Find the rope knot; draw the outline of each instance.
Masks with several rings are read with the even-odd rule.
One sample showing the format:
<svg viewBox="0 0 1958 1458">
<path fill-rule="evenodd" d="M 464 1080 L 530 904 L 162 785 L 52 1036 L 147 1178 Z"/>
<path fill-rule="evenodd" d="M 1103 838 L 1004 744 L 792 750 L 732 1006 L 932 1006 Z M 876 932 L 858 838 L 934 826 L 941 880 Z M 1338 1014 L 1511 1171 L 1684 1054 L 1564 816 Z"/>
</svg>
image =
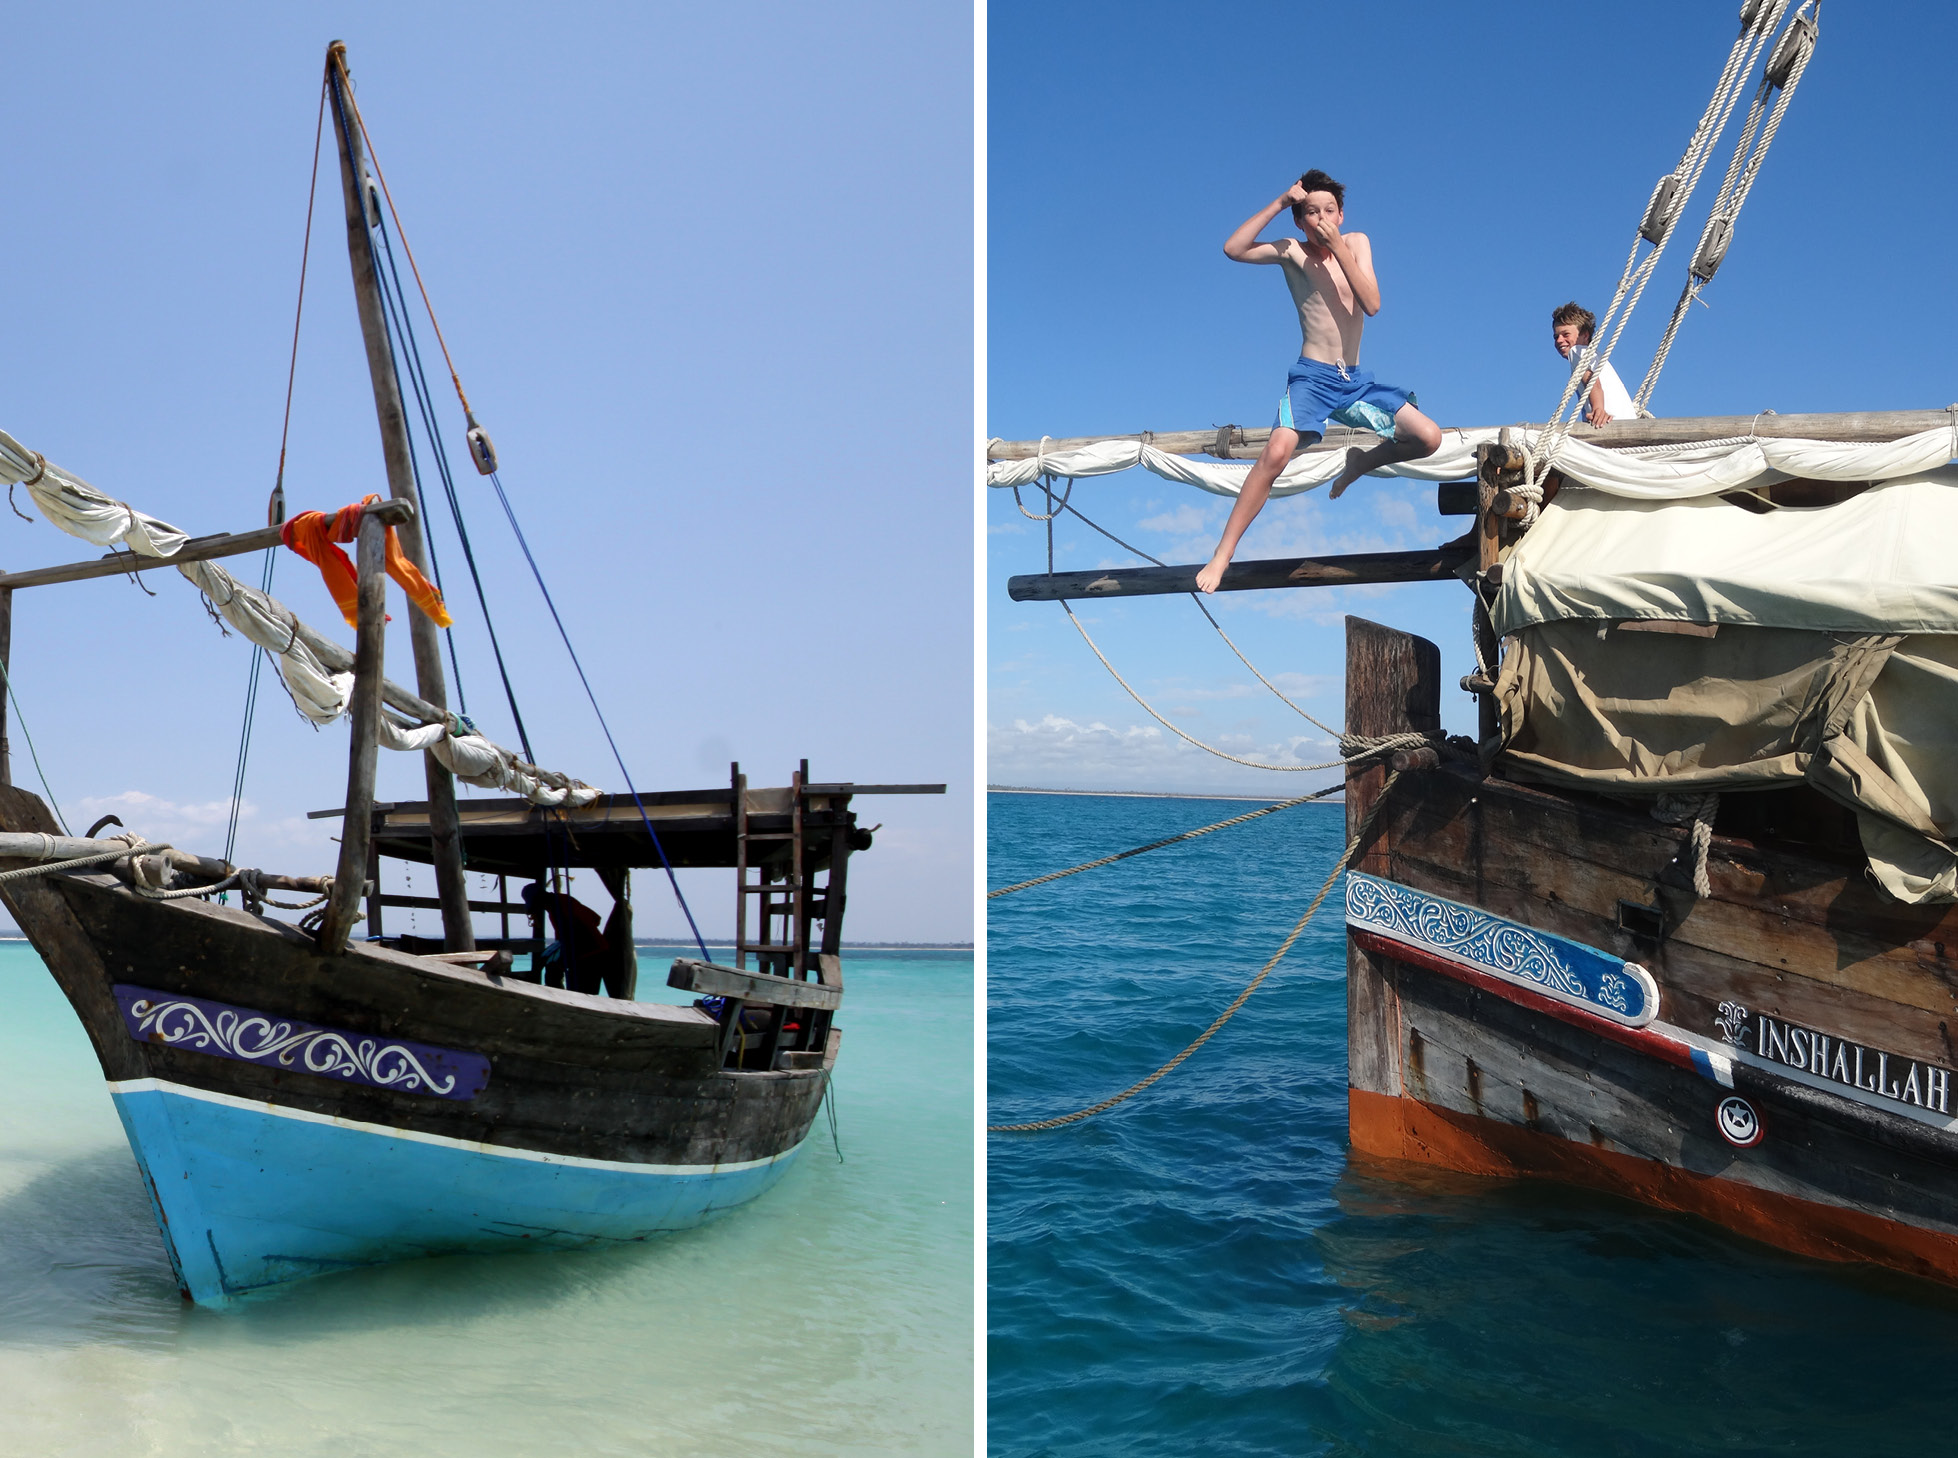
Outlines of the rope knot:
<svg viewBox="0 0 1958 1458">
<path fill-rule="evenodd" d="M 1691 825 L 1689 842 L 1693 858 L 1692 875 L 1696 896 L 1701 899 L 1710 898 L 1712 891 L 1708 870 L 1708 854 L 1720 797 L 1717 793 L 1687 794 L 1660 794 L 1650 808 L 1650 817 L 1666 825 Z"/>
</svg>

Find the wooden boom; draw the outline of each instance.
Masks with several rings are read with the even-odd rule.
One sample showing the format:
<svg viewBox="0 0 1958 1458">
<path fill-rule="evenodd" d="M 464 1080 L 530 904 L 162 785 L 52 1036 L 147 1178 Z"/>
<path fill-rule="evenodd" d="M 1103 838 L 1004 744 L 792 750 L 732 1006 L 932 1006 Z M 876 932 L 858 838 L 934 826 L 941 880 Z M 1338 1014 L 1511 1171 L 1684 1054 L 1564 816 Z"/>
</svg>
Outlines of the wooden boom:
<svg viewBox="0 0 1958 1458">
<path fill-rule="evenodd" d="M 1219 590 L 1228 591 L 1283 587 L 1332 586 L 1432 581 L 1452 579 L 1462 565 L 1473 558 L 1475 548 L 1463 541 L 1424 550 L 1237 562 L 1226 569 Z M 1200 564 L 1017 575 L 1008 579 L 1008 595 L 1014 602 L 1165 594 L 1194 592 Z"/>
<path fill-rule="evenodd" d="M 1570 427 L 1570 437 L 1604 447 L 1632 447 L 1688 443 L 1751 435 L 1766 438 L 1792 438 L 1850 442 L 1886 441 L 1940 427 L 1953 427 L 1958 410 L 1935 410 L 1660 418 L 1615 421 L 1601 428 L 1580 424 Z M 1076 449 L 1107 440 L 1145 441 L 1168 454 L 1206 454 L 1222 459 L 1241 459 L 1258 456 L 1269 439 L 1270 430 L 1228 426 L 1206 430 L 1022 441 L 989 440 L 987 460 L 1019 460 Z M 1322 440 L 1304 447 L 1300 454 L 1342 449 L 1378 439 L 1370 432 L 1334 427 Z M 1541 430 L 1541 423 L 1525 423 L 1511 427 L 1520 434 Z"/>
</svg>

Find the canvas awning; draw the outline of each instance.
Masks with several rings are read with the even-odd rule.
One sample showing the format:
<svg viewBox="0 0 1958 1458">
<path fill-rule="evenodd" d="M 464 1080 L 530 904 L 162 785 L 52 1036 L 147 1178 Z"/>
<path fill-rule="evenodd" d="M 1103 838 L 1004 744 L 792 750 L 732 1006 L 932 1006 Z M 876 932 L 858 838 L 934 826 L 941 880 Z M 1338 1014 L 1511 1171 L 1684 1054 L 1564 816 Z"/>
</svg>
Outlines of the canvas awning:
<svg viewBox="0 0 1958 1458">
<path fill-rule="evenodd" d="M 1835 506 L 1751 512 L 1714 496 L 1671 502 L 1637 500 L 1590 490 L 1567 490 L 1555 497 L 1507 559 L 1492 616 L 1497 632 L 1509 635 L 1530 624 L 1570 620 L 1656 619 L 1856 633 L 1958 633 L 1958 472 L 1945 467 L 1879 485 Z"/>
</svg>

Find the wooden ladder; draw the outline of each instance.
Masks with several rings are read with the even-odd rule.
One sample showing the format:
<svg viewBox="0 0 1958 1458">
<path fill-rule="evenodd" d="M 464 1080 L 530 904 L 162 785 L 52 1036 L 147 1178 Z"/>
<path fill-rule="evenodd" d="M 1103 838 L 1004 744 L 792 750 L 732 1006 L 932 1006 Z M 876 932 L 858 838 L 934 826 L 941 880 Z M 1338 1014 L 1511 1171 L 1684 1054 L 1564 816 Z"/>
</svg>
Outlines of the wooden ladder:
<svg viewBox="0 0 1958 1458">
<path fill-rule="evenodd" d="M 809 945 L 811 910 L 804 844 L 804 793 L 809 763 L 804 759 L 791 781 L 789 830 L 785 832 L 752 832 L 747 782 L 737 763 L 731 766 L 732 798 L 736 839 L 737 906 L 734 966 L 746 971 L 750 953 L 756 958 L 756 971 L 806 980 L 813 965 Z M 759 864 L 750 847 L 765 842 L 788 842 L 789 855 L 780 880 L 774 880 L 775 868 Z M 758 940 L 749 941 L 749 897 L 757 898 L 755 924 Z M 777 918 L 782 921 L 780 940 L 775 937 Z M 760 877 L 750 882 L 751 865 Z"/>
</svg>

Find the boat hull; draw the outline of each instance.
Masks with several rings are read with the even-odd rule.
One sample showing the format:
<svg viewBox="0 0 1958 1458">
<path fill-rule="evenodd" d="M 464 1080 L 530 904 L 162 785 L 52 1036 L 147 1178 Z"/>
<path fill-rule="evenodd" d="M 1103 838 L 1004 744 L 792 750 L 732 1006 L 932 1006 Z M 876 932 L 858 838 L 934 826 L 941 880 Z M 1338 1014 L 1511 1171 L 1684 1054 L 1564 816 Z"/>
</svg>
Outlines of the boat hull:
<svg viewBox="0 0 1958 1458">
<path fill-rule="evenodd" d="M 534 1153 L 337 1118 L 149 1079 L 111 1083 L 109 1089 L 143 1175 L 179 1286 L 200 1304 L 218 1306 L 268 1286 L 363 1265 L 465 1251 L 560 1248 L 629 1242 L 691 1227 L 760 1195 L 786 1171 L 797 1150 L 715 1166 L 643 1164 Z"/>
<path fill-rule="evenodd" d="M 1693 892 L 1687 830 L 1658 825 L 1634 806 L 1482 774 L 1472 759 L 1462 757 L 1397 779 L 1358 854 L 1349 914 L 1349 1128 L 1355 1152 L 1491 1176 L 1545 1178 L 1596 1187 L 1663 1208 L 1692 1213 L 1782 1249 L 1829 1260 L 1864 1261 L 1958 1285 L 1958 1067 L 1949 1032 L 1958 1015 L 1958 911 L 1888 902 L 1851 861 L 1807 843 L 1716 836 L 1708 864 L 1711 897 Z M 1430 644 L 1369 624 L 1349 621 L 1349 732 L 1373 735 L 1436 727 Z M 1354 829 L 1385 788 L 1386 772 L 1372 767 L 1349 780 L 1349 817 Z M 1389 913 L 1369 886 L 1405 905 Z"/>
<path fill-rule="evenodd" d="M 541 986 L 358 942 L 330 955 L 289 925 L 197 900 L 146 901 L 107 873 L 74 872 L 1 884 L 0 895 L 55 977 L 88 1033 L 147 1184 L 163 1241 L 187 1297 L 214 1306 L 279 1283 L 359 1265 L 438 1253 L 634 1241 L 690 1226 L 759 1195 L 785 1171 L 821 1108 L 840 1035 L 831 1028 L 821 1066 L 771 1069 L 725 1067 L 721 1025 L 699 1008 L 640 1003 Z M 50 830 L 45 807 L 27 792 L 0 786 L 0 829 Z"/>
</svg>

